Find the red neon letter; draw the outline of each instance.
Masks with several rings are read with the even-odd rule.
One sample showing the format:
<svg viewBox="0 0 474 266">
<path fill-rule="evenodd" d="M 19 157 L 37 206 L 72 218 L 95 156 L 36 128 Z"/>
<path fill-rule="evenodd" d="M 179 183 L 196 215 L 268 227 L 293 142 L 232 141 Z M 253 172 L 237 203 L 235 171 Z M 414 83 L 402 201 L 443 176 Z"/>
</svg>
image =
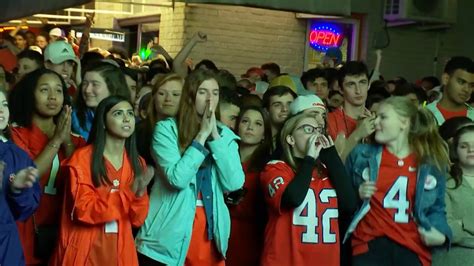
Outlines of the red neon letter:
<svg viewBox="0 0 474 266">
<path fill-rule="evenodd" d="M 311 43 L 313 43 L 317 41 L 317 31 L 311 31 L 309 39 Z"/>
<path fill-rule="evenodd" d="M 339 44 L 340 38 L 341 40 L 341 35 L 339 34 L 333 34 L 333 35 L 331 39 L 332 46 L 338 46 Z"/>
</svg>

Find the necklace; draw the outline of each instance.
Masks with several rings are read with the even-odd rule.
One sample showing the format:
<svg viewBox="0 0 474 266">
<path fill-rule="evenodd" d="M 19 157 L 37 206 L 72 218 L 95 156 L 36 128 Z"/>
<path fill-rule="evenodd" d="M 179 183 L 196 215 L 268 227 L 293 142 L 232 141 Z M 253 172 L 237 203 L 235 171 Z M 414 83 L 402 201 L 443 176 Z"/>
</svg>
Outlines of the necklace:
<svg viewBox="0 0 474 266">
<path fill-rule="evenodd" d="M 404 165 L 404 161 L 402 159 L 398 159 L 398 162 L 397 163 L 399 167 L 403 167 Z"/>
</svg>

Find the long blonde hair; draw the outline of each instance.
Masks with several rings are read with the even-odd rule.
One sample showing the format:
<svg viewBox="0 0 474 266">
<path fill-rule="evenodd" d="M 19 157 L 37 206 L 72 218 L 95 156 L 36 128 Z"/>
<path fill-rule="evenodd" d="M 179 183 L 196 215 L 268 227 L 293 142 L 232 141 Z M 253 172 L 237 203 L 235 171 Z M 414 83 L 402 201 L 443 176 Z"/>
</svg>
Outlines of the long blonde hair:
<svg viewBox="0 0 474 266">
<path fill-rule="evenodd" d="M 303 119 L 310 118 L 315 119 L 313 114 L 302 113 L 292 117 L 286 121 L 280 133 L 280 141 L 282 146 L 283 152 L 283 160 L 291 166 L 294 171 L 296 171 L 297 167 L 292 151 L 292 147 L 288 144 L 287 139 L 286 141 L 287 136 L 291 135 L 296 128 L 296 127 Z"/>
<path fill-rule="evenodd" d="M 442 172 L 446 172 L 450 166 L 448 146 L 439 134 L 436 121 L 432 113 L 428 109 L 416 106 L 410 100 L 405 97 L 399 96 L 393 96 L 383 101 L 381 104 L 387 104 L 393 107 L 394 111 L 402 117 L 406 117 L 410 119 L 410 128 L 408 134 L 408 139 L 410 147 L 415 154 L 418 164 L 423 163 L 430 163 L 434 165 Z"/>
</svg>

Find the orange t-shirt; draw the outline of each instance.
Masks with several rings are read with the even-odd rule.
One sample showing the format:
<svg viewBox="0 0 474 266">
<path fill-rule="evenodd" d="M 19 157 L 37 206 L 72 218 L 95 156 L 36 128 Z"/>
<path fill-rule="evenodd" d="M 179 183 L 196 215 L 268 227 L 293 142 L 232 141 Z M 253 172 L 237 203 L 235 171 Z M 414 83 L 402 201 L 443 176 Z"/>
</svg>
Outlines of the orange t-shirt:
<svg viewBox="0 0 474 266">
<path fill-rule="evenodd" d="M 353 234 L 352 239 L 353 255 L 361 255 L 369 250 L 368 243 L 375 238 L 385 236 L 397 243 L 416 253 L 424 266 L 431 265 L 431 254 L 428 248 L 422 243 L 417 226 L 411 215 L 415 199 L 417 175 L 416 162 L 416 156 L 412 154 L 402 160 L 404 164 L 399 164 L 399 160 L 384 147 L 378 177 L 376 184 L 377 190 L 372 197 L 370 203 L 371 209 L 360 222 Z"/>
<path fill-rule="evenodd" d="M 357 120 L 354 119 L 346 115 L 345 114 L 342 108 L 338 108 L 330 113 L 329 112 L 327 121 L 328 125 L 328 133 L 334 141 L 336 139 L 338 134 L 343 133 L 347 139 L 353 132 L 357 126 Z"/>
<path fill-rule="evenodd" d="M 265 221 L 265 210 L 263 194 L 260 185 L 260 173 L 248 170 L 248 162 L 242 164 L 245 175 L 244 189 L 248 190 L 242 201 L 237 206 L 229 205 L 229 210 L 231 218 L 231 233 L 229 241 L 229 247 L 227 253 L 226 266 L 254 265 L 258 265 L 263 247 L 263 240 Z"/>
<path fill-rule="evenodd" d="M 206 226 L 207 220 L 205 210 L 202 204 L 202 195 L 203 194 L 199 193 L 198 198 L 198 205 L 197 203 L 193 226 L 191 239 L 184 265 L 189 266 L 199 266 L 203 265 L 210 266 L 225 266 L 225 261 L 218 251 L 213 240 L 209 240 Z"/>
<path fill-rule="evenodd" d="M 468 109 L 466 107 L 465 110 L 459 111 L 450 111 L 445 109 L 438 103 L 436 106 L 445 119 L 446 120 L 447 120 L 454 117 L 466 117 Z"/>
<path fill-rule="evenodd" d="M 148 213 L 149 203 L 148 194 L 138 197 L 130 190 L 135 177 L 129 160 L 126 151 L 123 152 L 123 162 L 121 168 L 116 170 L 106 161 L 107 176 L 113 184 L 95 187 L 92 180 L 91 165 L 93 146 L 89 145 L 75 151 L 65 166 L 69 176 L 64 195 L 64 202 L 61 215 L 61 224 L 58 244 L 49 265 L 103 265 L 138 266 L 138 260 L 131 227 L 140 227 L 144 222 Z M 140 158 L 140 163 L 144 166 L 145 162 Z"/>
<path fill-rule="evenodd" d="M 66 158 L 63 148 L 61 148 L 51 167 L 47 172 L 40 177 L 40 186 L 42 191 L 40 203 L 38 208 L 34 214 L 34 218 L 37 225 L 59 225 L 60 221 L 60 214 L 62 199 L 62 193 L 64 185 L 63 175 L 59 170 L 60 162 Z M 13 142 L 28 153 L 33 160 L 37 158 L 47 146 L 49 141 L 48 136 L 44 133 L 36 126 L 33 124 L 30 128 L 22 127 L 12 127 L 11 131 Z M 26 264 L 39 264 L 41 260 L 34 257 L 35 243 L 35 235 L 34 230 L 33 217 L 21 222 L 17 222 L 18 230 L 23 247 L 26 260 Z M 77 148 L 84 146 L 86 143 L 81 136 L 72 135 L 72 140 Z"/>
<path fill-rule="evenodd" d="M 281 207 L 281 202 L 284 191 L 295 175 L 291 167 L 281 160 L 268 163 L 261 175 L 261 186 L 263 187 L 269 215 L 269 219 L 266 227 L 264 248 L 261 259 L 261 265 L 313 265 L 340 266 L 340 249 L 338 219 L 338 206 L 336 192 L 327 177 L 327 171 L 323 168 L 323 174 L 319 175 L 317 170 L 313 171 L 311 183 L 303 203 L 295 209 L 285 209 Z"/>
</svg>

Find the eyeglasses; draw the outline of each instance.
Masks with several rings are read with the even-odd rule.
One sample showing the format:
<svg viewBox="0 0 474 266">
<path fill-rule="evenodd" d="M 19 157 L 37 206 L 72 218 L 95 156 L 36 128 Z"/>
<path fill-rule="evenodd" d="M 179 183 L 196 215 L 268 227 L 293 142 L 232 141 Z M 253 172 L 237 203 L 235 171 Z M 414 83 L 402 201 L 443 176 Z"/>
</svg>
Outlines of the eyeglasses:
<svg viewBox="0 0 474 266">
<path fill-rule="evenodd" d="M 307 134 L 322 133 L 322 128 L 320 127 L 315 127 L 311 125 L 307 124 L 305 124 L 300 126 L 295 130 L 300 130 L 302 129 L 306 135 Z"/>
</svg>

